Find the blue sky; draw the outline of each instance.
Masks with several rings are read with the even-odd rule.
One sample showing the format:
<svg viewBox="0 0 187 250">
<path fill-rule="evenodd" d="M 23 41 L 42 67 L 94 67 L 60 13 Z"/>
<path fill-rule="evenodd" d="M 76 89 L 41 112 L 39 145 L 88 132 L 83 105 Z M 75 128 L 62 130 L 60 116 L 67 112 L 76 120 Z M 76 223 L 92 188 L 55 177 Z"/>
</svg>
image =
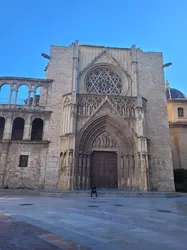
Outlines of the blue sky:
<svg viewBox="0 0 187 250">
<path fill-rule="evenodd" d="M 165 70 L 165 75 L 168 79 L 172 87 L 178 88 L 187 95 L 187 65 L 186 61 L 187 55 L 187 0 L 181 0 L 112 0 L 70 0 L 72 1 L 56 0 L 0 0 L 0 7 L 1 11 L 0 20 L 0 76 L 17 76 L 43 78 L 45 77 L 44 69 L 46 65 L 47 61 L 40 56 L 42 52 L 49 53 L 50 45 L 69 45 L 72 41 L 79 40 L 79 44 L 89 44 L 122 47 L 129 47 L 133 44 L 146 51 L 160 51 L 164 53 L 164 63 L 171 61 L 173 65 Z"/>
</svg>

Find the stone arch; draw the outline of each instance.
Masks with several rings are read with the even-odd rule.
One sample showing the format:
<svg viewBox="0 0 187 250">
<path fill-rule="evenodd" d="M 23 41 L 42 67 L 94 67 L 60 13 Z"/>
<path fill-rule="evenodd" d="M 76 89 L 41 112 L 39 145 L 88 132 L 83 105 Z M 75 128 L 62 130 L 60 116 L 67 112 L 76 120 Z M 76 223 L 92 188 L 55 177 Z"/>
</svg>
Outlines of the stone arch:
<svg viewBox="0 0 187 250">
<path fill-rule="evenodd" d="M 47 88 L 44 86 L 40 84 L 40 85 L 35 86 L 35 87 L 34 91 L 33 89 L 34 95 L 33 99 L 34 97 L 33 103 L 34 101 L 34 105 L 44 106 L 47 102 Z"/>
<path fill-rule="evenodd" d="M 31 141 L 41 141 L 43 136 L 43 129 L 44 123 L 42 119 L 40 118 L 35 118 L 32 123 L 31 137 Z"/>
<path fill-rule="evenodd" d="M 28 84 L 19 84 L 17 87 L 17 91 L 16 104 L 19 105 L 31 105 L 30 100 L 29 92 L 29 88 Z"/>
<path fill-rule="evenodd" d="M 119 138 L 117 138 L 118 143 L 121 144 L 124 142 L 129 142 L 129 146 L 130 144 L 131 146 L 132 151 L 137 149 L 136 148 L 136 141 L 137 135 L 133 129 L 134 128 L 129 128 L 129 126 L 127 122 L 120 117 L 113 114 L 103 114 L 94 118 L 89 120 L 83 127 L 79 132 L 77 138 L 77 149 L 78 147 L 80 152 L 86 150 L 84 149 L 91 150 L 91 146 L 95 138 L 101 133 L 109 129 L 110 129 L 110 132 L 112 128 L 113 133 L 112 133 L 116 138 L 116 135 L 119 135 Z"/>
<path fill-rule="evenodd" d="M 2 83 L 0 86 L 0 104 L 9 104 L 10 102 L 11 92 L 11 88 L 10 84 L 6 83 Z"/>
<path fill-rule="evenodd" d="M 18 117 L 14 119 L 12 129 L 12 134 L 11 139 L 14 140 L 22 140 L 23 138 L 24 132 L 24 128 L 25 120 L 23 118 L 19 117 Z"/>
<path fill-rule="evenodd" d="M 91 156 L 93 148 L 92 147 L 95 140 L 99 136 L 104 132 L 108 132 L 115 139 L 116 143 L 116 149 L 118 160 L 118 187 L 126 189 L 133 189 L 133 181 L 135 177 L 135 173 L 136 163 L 135 159 L 137 150 L 137 142 L 136 144 L 137 137 L 134 131 L 130 128 L 126 122 L 116 118 L 116 116 L 112 115 L 105 114 L 93 119 L 92 119 L 82 128 L 78 134 L 77 138 L 76 147 L 76 165 L 75 169 L 76 181 L 76 188 L 81 189 L 90 188 L 91 172 Z"/>
</svg>

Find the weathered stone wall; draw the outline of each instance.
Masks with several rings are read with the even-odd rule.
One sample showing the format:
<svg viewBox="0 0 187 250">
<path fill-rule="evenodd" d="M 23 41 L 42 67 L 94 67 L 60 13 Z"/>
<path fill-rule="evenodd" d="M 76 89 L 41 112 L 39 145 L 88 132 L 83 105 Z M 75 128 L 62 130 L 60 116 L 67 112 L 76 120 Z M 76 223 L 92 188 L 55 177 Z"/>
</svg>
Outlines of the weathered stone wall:
<svg viewBox="0 0 187 250">
<path fill-rule="evenodd" d="M 72 78 L 73 56 L 73 47 L 51 46 L 50 53 L 50 59 L 47 71 L 46 73 L 46 77 L 54 80 L 52 86 L 50 102 L 53 112 L 51 116 L 49 132 L 49 138 L 50 142 L 48 154 L 47 156 L 46 175 L 45 188 L 58 188 L 58 173 L 60 154 L 60 139 L 62 128 L 61 130 L 62 124 L 62 95 L 72 92 Z"/>
<path fill-rule="evenodd" d="M 151 182 L 153 190 L 166 191 L 173 191 L 174 189 L 173 171 L 171 151 L 171 147 L 168 121 L 166 105 L 165 89 L 164 80 L 164 75 L 162 67 L 163 63 L 162 54 L 158 53 L 144 52 L 140 50 L 137 50 L 138 68 L 138 73 L 139 79 L 138 79 L 140 95 L 147 99 L 147 135 L 151 142 Z"/>
<path fill-rule="evenodd" d="M 45 179 L 45 170 L 48 144 L 37 143 L 15 142 L 12 141 L 11 143 L 0 143 L 0 163 L 1 181 L 0 186 L 7 186 L 10 188 L 43 188 Z M 28 167 L 19 167 L 20 155 L 29 155 L 28 163 Z"/>
</svg>

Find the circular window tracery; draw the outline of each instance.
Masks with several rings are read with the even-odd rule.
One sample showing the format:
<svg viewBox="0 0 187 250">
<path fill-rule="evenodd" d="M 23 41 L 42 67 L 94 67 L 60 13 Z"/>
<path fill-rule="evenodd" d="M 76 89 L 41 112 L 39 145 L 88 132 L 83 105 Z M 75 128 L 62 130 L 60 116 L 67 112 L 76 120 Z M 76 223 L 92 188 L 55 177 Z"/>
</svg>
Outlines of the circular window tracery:
<svg viewBox="0 0 187 250">
<path fill-rule="evenodd" d="M 85 81 L 86 90 L 90 93 L 109 94 L 121 94 L 122 90 L 122 84 L 121 79 L 115 72 L 110 69 L 106 68 L 96 68 L 89 73 L 86 78 Z"/>
</svg>

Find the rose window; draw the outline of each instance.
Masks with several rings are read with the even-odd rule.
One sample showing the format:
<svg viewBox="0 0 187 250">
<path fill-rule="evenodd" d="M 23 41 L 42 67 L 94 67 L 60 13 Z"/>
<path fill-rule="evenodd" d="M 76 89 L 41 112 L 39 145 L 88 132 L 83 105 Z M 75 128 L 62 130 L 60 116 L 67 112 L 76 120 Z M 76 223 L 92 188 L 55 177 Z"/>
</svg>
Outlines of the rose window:
<svg viewBox="0 0 187 250">
<path fill-rule="evenodd" d="M 88 74 L 85 80 L 85 82 L 86 90 L 90 93 L 109 94 L 121 94 L 122 90 L 122 85 L 121 78 L 115 73 L 111 70 L 106 68 L 98 68 L 100 69 L 95 69 Z"/>
</svg>

